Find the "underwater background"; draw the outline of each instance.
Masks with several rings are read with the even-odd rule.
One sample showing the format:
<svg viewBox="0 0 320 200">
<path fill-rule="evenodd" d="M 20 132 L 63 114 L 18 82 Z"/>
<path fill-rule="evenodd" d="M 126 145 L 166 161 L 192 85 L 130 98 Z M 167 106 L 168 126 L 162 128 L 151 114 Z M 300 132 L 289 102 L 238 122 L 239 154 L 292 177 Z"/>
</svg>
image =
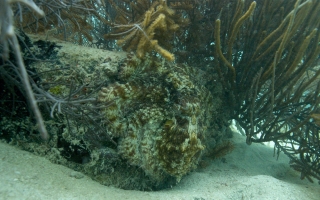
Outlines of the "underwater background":
<svg viewBox="0 0 320 200">
<path fill-rule="evenodd" d="M 254 155 L 253 160 L 286 158 L 286 164 L 299 173 L 299 177 L 287 168 L 280 173 L 277 166 L 272 170 L 265 170 L 265 174 L 281 179 L 288 176 L 307 180 L 317 186 L 320 179 L 320 80 L 320 40 L 319 25 L 320 1 L 310 0 L 259 0 L 255 1 L 233 0 L 222 1 L 214 0 L 185 1 L 141 0 L 69 1 L 19 0 L 14 2 L 4 0 L 0 4 L 0 54 L 1 95 L 0 100 L 0 138 L 5 142 L 43 157 L 54 163 L 63 165 L 104 185 L 130 190 L 154 191 L 178 187 L 192 174 L 215 167 L 212 173 L 225 167 L 232 171 L 232 165 L 224 166 L 229 158 L 236 163 L 234 167 L 245 169 L 233 155 L 243 155 L 243 145 L 265 145 L 270 142 L 274 148 L 271 154 Z M 264 173 L 253 169 L 255 175 Z M 251 175 L 247 168 L 245 175 Z M 258 169 L 264 168 L 259 164 Z"/>
</svg>

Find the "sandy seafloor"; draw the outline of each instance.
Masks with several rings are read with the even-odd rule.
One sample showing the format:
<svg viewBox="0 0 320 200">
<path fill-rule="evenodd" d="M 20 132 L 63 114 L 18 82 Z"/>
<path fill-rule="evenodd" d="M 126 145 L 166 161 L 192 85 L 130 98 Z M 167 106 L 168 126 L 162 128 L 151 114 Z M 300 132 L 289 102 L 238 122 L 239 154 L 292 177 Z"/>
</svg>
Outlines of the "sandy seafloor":
<svg viewBox="0 0 320 200">
<path fill-rule="evenodd" d="M 226 199 L 235 200 L 242 199 L 247 200 L 251 199 L 294 200 L 320 199 L 320 185 L 316 182 L 312 184 L 305 180 L 300 180 L 298 173 L 290 168 L 288 163 L 288 159 L 284 154 L 280 154 L 278 162 L 273 155 L 273 148 L 258 144 L 246 145 L 244 137 L 236 134 L 232 140 L 235 142 L 235 149 L 229 154 L 224 157 L 224 162 L 220 159 L 213 160 L 211 164 L 203 169 L 199 169 L 185 176 L 178 185 L 166 190 L 150 192 L 122 190 L 117 188 L 109 187 L 100 184 L 92 180 L 88 177 L 63 166 L 52 163 L 44 158 L 22 150 L 16 147 L 0 142 L 0 199 L 30 199 L 34 200 L 39 199 L 93 199 L 97 200 L 101 199 L 120 200 L 130 199 L 149 200 L 155 199 L 164 200 L 222 200 Z"/>
</svg>

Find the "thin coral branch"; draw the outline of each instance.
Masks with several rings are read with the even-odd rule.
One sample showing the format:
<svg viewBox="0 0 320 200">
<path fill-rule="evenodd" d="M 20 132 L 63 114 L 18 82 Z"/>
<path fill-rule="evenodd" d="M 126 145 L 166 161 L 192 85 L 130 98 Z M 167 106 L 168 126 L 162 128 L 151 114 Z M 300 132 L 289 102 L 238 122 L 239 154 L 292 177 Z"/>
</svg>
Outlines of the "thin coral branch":
<svg viewBox="0 0 320 200">
<path fill-rule="evenodd" d="M 216 32 L 215 30 L 216 50 L 217 52 L 220 57 L 225 65 L 230 69 L 232 75 L 231 82 L 234 82 L 236 79 L 236 73 L 234 68 L 228 60 L 226 59 L 221 50 L 220 33 L 220 31 L 221 21 L 218 19 L 215 24 L 216 24 L 215 28 Z"/>
<path fill-rule="evenodd" d="M 43 140 L 49 140 L 49 135 L 45 127 L 42 116 L 39 109 L 33 93 L 33 91 L 29 79 L 28 74 L 25 67 L 21 53 L 20 47 L 16 36 L 14 32 L 14 27 L 13 23 L 11 6 L 8 4 L 15 2 L 20 2 L 25 4 L 31 8 L 34 11 L 41 15 L 44 14 L 42 10 L 36 6 L 36 4 L 32 1 L 21 0 L 17 1 L 1 1 L 0 6 L 2 8 L 0 18 L 0 30 L 1 28 L 0 42 L 4 47 L 2 54 L 4 60 L 8 59 L 8 51 L 9 53 L 8 42 L 13 50 L 13 51 L 21 79 L 22 83 L 22 87 L 24 88 L 29 104 L 35 116 L 38 125 L 39 131 Z"/>
</svg>

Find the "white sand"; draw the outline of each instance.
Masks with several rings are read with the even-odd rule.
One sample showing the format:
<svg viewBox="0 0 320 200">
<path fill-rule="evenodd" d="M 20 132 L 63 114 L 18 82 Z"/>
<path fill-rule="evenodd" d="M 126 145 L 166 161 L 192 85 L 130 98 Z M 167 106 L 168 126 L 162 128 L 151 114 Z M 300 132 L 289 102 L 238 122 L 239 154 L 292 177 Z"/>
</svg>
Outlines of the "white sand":
<svg viewBox="0 0 320 200">
<path fill-rule="evenodd" d="M 113 199 L 111 200 L 137 199 L 141 200 L 146 199 L 165 199 L 174 200 L 178 199 L 193 200 L 197 200 L 252 199 L 278 199 L 293 200 L 320 199 L 320 185 L 310 183 L 306 180 L 299 180 L 299 174 L 291 169 L 288 164 L 288 159 L 285 155 L 281 154 L 278 162 L 273 156 L 273 149 L 259 144 L 245 145 L 245 139 L 241 136 L 237 135 L 233 138 L 236 147 L 233 152 L 225 157 L 226 163 L 222 162 L 221 159 L 214 160 L 209 166 L 191 173 L 182 179 L 178 185 L 170 189 L 154 192 L 128 191 L 101 185 L 85 176 L 74 178 L 77 173 L 72 170 L 60 165 L 53 164 L 44 158 L 36 156 L 30 153 L 4 143 L 0 142 L 0 199 L 85 199 Z"/>
</svg>

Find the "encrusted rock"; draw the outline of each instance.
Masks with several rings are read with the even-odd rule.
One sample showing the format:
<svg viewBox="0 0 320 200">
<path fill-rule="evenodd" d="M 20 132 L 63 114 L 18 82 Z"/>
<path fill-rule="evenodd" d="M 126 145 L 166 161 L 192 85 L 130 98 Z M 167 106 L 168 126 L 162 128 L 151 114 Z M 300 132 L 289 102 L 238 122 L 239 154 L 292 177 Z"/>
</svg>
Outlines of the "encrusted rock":
<svg viewBox="0 0 320 200">
<path fill-rule="evenodd" d="M 211 66 L 203 66 L 202 70 L 186 65 L 173 63 L 153 57 L 136 58 L 133 54 L 118 53 L 76 46 L 58 41 L 54 46 L 53 51 L 48 57 L 56 62 L 37 62 L 32 64 L 39 74 L 40 79 L 39 84 L 44 91 L 38 97 L 51 122 L 46 122 L 51 135 L 50 148 L 58 148 L 60 157 L 49 160 L 66 165 L 89 176 L 103 184 L 129 189 L 150 190 L 165 188 L 175 184 L 186 174 L 196 168 L 203 155 L 218 144 L 225 136 L 223 131 L 226 126 L 226 114 L 222 112 L 224 103 L 221 84 L 217 83 Z M 35 52 L 39 54 L 47 51 L 40 49 L 47 46 L 45 41 L 38 41 L 43 45 L 30 47 Z M 26 149 L 32 149 L 31 144 Z"/>
</svg>

